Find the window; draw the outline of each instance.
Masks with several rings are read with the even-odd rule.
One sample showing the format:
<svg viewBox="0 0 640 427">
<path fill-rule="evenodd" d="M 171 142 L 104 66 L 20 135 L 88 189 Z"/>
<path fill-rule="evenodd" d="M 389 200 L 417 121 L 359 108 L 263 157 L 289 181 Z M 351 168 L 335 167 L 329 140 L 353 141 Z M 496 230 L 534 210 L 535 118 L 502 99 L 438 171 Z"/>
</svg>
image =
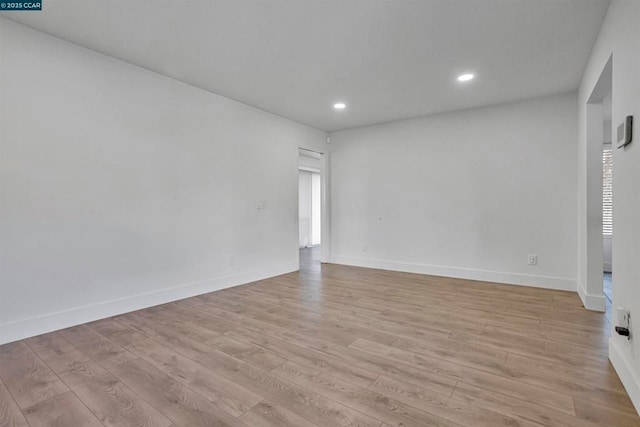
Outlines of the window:
<svg viewBox="0 0 640 427">
<path fill-rule="evenodd" d="M 613 206 L 612 193 L 612 171 L 613 161 L 612 148 L 611 144 L 605 144 L 603 151 L 603 235 L 608 236 L 612 236 L 612 213 Z"/>
<path fill-rule="evenodd" d="M 319 173 L 303 170 L 299 170 L 299 247 L 307 247 L 321 244 L 321 182 Z"/>
</svg>

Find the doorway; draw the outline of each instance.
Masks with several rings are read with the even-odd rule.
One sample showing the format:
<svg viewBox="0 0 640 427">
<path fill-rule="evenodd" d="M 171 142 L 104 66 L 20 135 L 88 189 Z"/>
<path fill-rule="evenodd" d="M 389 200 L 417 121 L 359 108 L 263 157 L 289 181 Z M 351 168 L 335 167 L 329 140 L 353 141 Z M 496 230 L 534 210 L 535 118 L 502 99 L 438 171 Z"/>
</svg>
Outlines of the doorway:
<svg viewBox="0 0 640 427">
<path fill-rule="evenodd" d="M 323 237 L 323 154 L 305 149 L 299 149 L 298 172 L 298 194 L 299 198 L 298 215 L 300 262 L 300 270 L 314 270 L 320 267 Z"/>
<path fill-rule="evenodd" d="M 586 197 L 584 201 L 586 210 L 583 225 L 586 229 L 586 239 L 583 248 L 586 262 L 580 267 L 580 281 L 585 288 L 578 290 L 587 309 L 607 312 L 607 318 L 611 318 L 611 303 L 615 286 L 614 278 L 610 271 L 614 265 L 613 240 L 613 196 L 612 181 L 614 154 L 611 143 L 613 134 L 611 121 L 612 115 L 612 57 L 610 57 L 586 103 L 586 138 L 587 142 L 584 160 L 586 168 Z"/>
<path fill-rule="evenodd" d="M 299 169 L 299 248 L 307 248 L 320 246 L 321 242 L 321 209 L 320 205 L 321 201 L 320 193 L 321 189 L 320 182 L 320 173 L 318 172 L 306 169 Z"/>
</svg>

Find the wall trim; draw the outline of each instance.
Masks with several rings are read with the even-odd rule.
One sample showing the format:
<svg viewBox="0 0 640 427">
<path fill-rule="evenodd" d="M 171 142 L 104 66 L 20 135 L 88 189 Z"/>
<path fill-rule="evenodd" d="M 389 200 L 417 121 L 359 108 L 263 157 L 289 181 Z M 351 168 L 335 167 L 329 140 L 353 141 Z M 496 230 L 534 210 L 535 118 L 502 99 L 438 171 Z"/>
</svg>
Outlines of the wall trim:
<svg viewBox="0 0 640 427">
<path fill-rule="evenodd" d="M 185 284 L 150 292 L 112 300 L 96 304 L 87 305 L 66 310 L 6 323 L 0 325 L 0 344 L 3 344 L 105 318 L 174 301 L 252 282 L 293 272 L 299 270 L 299 264 L 297 260 L 292 262 L 207 280 Z"/>
<path fill-rule="evenodd" d="M 639 415 L 640 413 L 640 380 L 633 369 L 631 364 L 620 349 L 619 344 L 615 341 L 626 339 L 617 337 L 611 337 L 609 341 L 609 359 L 619 377 L 633 404 Z"/>
<path fill-rule="evenodd" d="M 574 279 L 543 276 L 482 270 L 443 266 L 401 262 L 395 261 L 382 260 L 358 258 L 342 256 L 333 256 L 331 263 L 371 268 L 429 275 L 499 283 L 543 288 L 576 292 L 576 280 Z"/>
<path fill-rule="evenodd" d="M 577 291 L 580 298 L 583 304 L 586 309 L 595 311 L 604 312 L 605 310 L 605 299 L 604 295 L 595 295 L 587 293 L 580 281 L 578 281 L 577 287 Z"/>
</svg>

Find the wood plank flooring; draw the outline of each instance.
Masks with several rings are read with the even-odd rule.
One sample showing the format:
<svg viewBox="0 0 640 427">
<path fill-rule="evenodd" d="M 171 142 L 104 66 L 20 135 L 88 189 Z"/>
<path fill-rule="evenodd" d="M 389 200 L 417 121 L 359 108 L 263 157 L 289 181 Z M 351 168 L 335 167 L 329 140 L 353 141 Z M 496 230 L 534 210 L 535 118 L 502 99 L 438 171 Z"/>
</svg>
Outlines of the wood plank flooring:
<svg viewBox="0 0 640 427">
<path fill-rule="evenodd" d="M 607 358 L 609 322 L 604 314 L 583 310 L 577 294 L 571 293 L 333 265 L 319 266 L 316 249 L 301 250 L 302 271 L 82 325 L 0 346 L 0 426 L 240 426 L 249 427 L 402 426 L 640 426 L 640 419 Z"/>
</svg>

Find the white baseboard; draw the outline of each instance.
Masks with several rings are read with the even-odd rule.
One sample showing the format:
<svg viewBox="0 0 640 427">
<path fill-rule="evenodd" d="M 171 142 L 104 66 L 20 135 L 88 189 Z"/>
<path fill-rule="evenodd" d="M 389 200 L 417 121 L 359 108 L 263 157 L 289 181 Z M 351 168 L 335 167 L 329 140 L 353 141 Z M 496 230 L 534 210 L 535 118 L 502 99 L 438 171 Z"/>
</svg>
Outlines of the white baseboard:
<svg viewBox="0 0 640 427">
<path fill-rule="evenodd" d="M 625 338 L 615 336 L 610 338 L 609 343 L 609 359 L 625 388 L 637 412 L 640 414 L 640 380 L 632 367 L 632 365 L 624 355 L 619 347 L 618 340 L 625 340 Z"/>
<path fill-rule="evenodd" d="M 336 264 L 340 264 L 378 269 L 447 277 L 526 286 L 560 290 L 576 292 L 576 281 L 573 279 L 501 272 L 432 265 L 409 263 L 394 261 L 381 260 L 357 258 L 341 256 L 333 256 L 331 262 Z"/>
<path fill-rule="evenodd" d="M 289 273 L 299 269 L 298 261 L 294 261 L 276 266 L 178 286 L 112 300 L 16 321 L 0 324 L 0 344 L 6 343 L 81 324 L 129 312 L 215 291 Z"/>
<path fill-rule="evenodd" d="M 582 284 L 578 280 L 577 288 L 578 294 L 585 308 L 589 310 L 604 312 L 605 310 L 605 299 L 604 295 L 595 295 L 587 293 Z"/>
</svg>

